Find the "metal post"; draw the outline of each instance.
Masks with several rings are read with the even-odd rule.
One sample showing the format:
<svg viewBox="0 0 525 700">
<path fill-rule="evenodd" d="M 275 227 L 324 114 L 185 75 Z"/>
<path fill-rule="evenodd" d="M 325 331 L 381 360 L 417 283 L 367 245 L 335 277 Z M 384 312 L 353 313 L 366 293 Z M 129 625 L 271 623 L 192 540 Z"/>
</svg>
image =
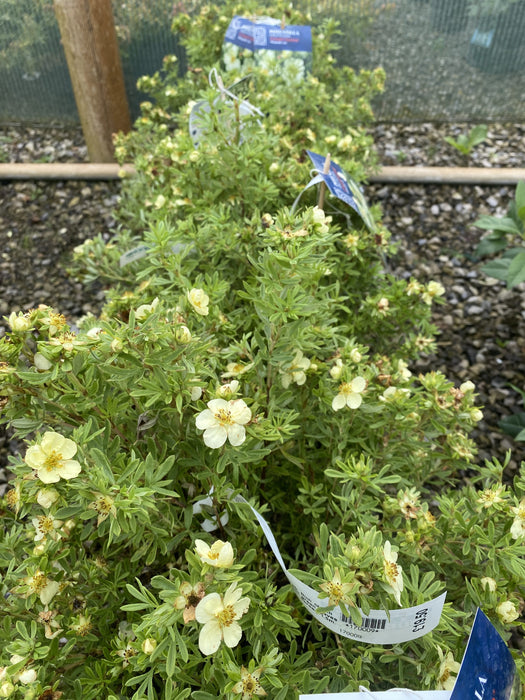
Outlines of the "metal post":
<svg viewBox="0 0 525 700">
<path fill-rule="evenodd" d="M 94 162 L 115 162 L 112 135 L 118 131 L 129 131 L 131 124 L 118 46 L 110 0 L 54 0 L 54 5 L 63 43 L 78 110 L 90 160 Z"/>
</svg>

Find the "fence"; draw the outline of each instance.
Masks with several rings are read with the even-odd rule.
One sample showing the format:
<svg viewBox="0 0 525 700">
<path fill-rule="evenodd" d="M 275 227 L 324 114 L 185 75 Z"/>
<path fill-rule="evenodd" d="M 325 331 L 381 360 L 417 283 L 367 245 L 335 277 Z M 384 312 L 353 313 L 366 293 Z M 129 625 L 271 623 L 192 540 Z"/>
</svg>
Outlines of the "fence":
<svg viewBox="0 0 525 700">
<path fill-rule="evenodd" d="M 387 75 L 386 91 L 375 103 L 376 117 L 383 121 L 484 121 L 525 122 L 523 99 L 525 89 L 525 0 L 351 0 L 303 1 L 299 3 L 312 11 L 314 28 L 321 17 L 331 14 L 341 22 L 339 60 L 356 68 L 384 67 Z M 53 6 L 53 0 L 0 0 L 0 123 L 65 124 L 79 121 Z M 114 0 L 113 5 L 127 92 L 132 115 L 137 116 L 141 99 L 136 87 L 137 77 L 159 70 L 163 55 L 175 53 L 184 67 L 184 54 L 169 28 L 173 14 L 184 9 L 184 3 L 165 0 Z"/>
</svg>

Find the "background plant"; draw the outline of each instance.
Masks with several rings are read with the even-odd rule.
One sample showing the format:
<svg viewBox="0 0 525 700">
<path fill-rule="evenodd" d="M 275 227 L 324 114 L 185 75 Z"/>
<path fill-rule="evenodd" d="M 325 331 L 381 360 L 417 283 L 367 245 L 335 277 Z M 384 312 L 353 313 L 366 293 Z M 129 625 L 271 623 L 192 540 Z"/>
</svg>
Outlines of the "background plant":
<svg viewBox="0 0 525 700">
<path fill-rule="evenodd" d="M 397 279 L 387 273 L 388 235 L 374 210 L 374 231 L 329 198 L 326 212 L 315 206 L 315 192 L 307 193 L 293 212 L 290 204 L 311 176 L 303 145 L 325 152 L 348 135 L 348 115 L 366 113 L 368 75 L 345 105 L 345 128 L 327 123 L 338 88 L 317 87 L 328 99 L 326 112 L 300 101 L 314 89 L 308 81 L 293 105 L 287 84 L 268 85 L 264 121 L 241 121 L 234 105 L 219 104 L 204 83 L 190 98 L 209 100 L 208 142 L 197 150 L 186 131 L 187 106 L 179 106 L 172 128 L 169 114 L 150 106 L 120 155 L 136 157 L 137 179 L 128 181 L 120 207 L 121 232 L 108 247 L 98 240 L 77 251 L 77 268 L 110 282 L 105 309 L 73 330 L 59 311 L 46 306 L 9 315 L 10 334 L 0 340 L 0 396 L 3 418 L 27 447 L 11 459 L 12 485 L 1 504 L 3 535 L 0 544 L 2 611 L 0 688 L 5 697 L 35 697 L 51 689 L 70 698 L 247 698 L 259 687 L 275 698 L 296 698 L 299 692 L 356 690 L 358 686 L 440 688 L 453 681 L 451 659 L 460 659 L 477 605 L 481 605 L 507 640 L 522 629 L 525 516 L 525 476 L 522 469 L 512 485 L 503 481 L 504 464 L 475 465 L 476 448 L 467 434 L 481 417 L 472 382 L 456 387 L 440 373 L 412 376 L 409 361 L 433 347 L 435 330 L 430 321 L 431 307 L 445 292 L 439 283 Z M 448 590 L 448 600 L 438 629 L 415 641 L 383 647 L 341 639 L 316 622 L 293 594 L 250 509 L 241 496 L 269 521 L 286 563 L 296 575 L 357 617 L 357 611 L 413 606 Z M 138 242 L 144 246 L 144 257 L 119 269 L 119 257 Z M 192 76 L 173 85 L 179 101 L 195 79 L 198 43 L 195 39 Z M 227 193 L 223 173 L 235 163 L 237 191 Z M 355 159 L 339 160 L 356 174 L 367 157 L 359 148 Z M 337 70 L 323 53 L 319 74 L 329 82 Z M 197 35 L 210 20 L 209 9 L 192 22 Z M 335 137 L 328 142 L 306 139 L 306 130 Z M 388 577 L 384 565 L 397 555 L 396 577 Z M 283 132 L 276 129 L 272 111 L 281 109 Z M 201 50 L 207 56 L 210 42 L 202 31 Z M 279 18 L 282 4 L 263 10 Z M 191 201 L 171 209 L 174 197 Z"/>
<path fill-rule="evenodd" d="M 445 141 L 451 145 L 457 150 L 464 155 L 470 155 L 474 148 L 486 139 L 488 131 L 488 127 L 485 125 L 476 125 L 466 133 L 460 134 L 456 140 L 450 136 L 445 137 Z"/>
</svg>

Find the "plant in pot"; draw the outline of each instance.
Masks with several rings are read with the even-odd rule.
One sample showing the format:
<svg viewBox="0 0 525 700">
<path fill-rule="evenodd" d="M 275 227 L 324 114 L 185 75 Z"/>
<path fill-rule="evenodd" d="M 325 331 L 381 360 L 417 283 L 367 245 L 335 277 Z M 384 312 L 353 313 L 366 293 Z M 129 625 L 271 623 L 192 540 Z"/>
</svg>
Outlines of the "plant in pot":
<svg viewBox="0 0 525 700">
<path fill-rule="evenodd" d="M 471 0 L 469 12 L 476 20 L 475 28 L 471 37 L 467 57 L 468 62 L 472 65 L 487 73 L 508 73 L 516 71 L 520 68 L 520 57 L 524 45 L 525 23 L 525 0 Z"/>
</svg>

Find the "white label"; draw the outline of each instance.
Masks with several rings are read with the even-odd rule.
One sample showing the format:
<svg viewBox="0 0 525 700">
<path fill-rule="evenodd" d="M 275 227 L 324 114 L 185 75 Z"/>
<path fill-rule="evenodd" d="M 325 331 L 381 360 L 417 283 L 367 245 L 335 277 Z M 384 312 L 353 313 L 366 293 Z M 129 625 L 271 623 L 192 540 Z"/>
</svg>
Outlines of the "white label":
<svg viewBox="0 0 525 700">
<path fill-rule="evenodd" d="M 361 642 L 383 645 L 406 642 L 425 635 L 438 625 L 446 596 L 446 592 L 431 601 L 414 607 L 392 610 L 388 613 L 383 610 L 371 610 L 368 615 L 362 615 L 362 622 L 360 626 L 356 625 L 342 613 L 341 608 L 335 608 L 323 614 L 315 611 L 319 608 L 328 607 L 329 603 L 328 598 L 319 598 L 319 593 L 301 581 L 287 570 L 273 534 L 268 524 L 262 516 L 250 506 L 262 529 L 275 556 L 293 588 L 296 594 L 315 619 L 332 631 L 341 636 Z M 248 503 L 240 495 L 234 499 L 239 502 Z"/>
<path fill-rule="evenodd" d="M 414 691 L 407 689 L 393 689 L 386 691 L 373 692 L 363 688 L 360 692 L 346 693 L 305 694 L 299 695 L 299 700 L 419 700 L 449 700 L 451 695 L 451 691 Z"/>
<path fill-rule="evenodd" d="M 149 247 L 145 245 L 140 245 L 128 251 L 121 256 L 119 260 L 119 266 L 123 267 L 129 264 L 146 256 L 149 249 Z"/>
</svg>

